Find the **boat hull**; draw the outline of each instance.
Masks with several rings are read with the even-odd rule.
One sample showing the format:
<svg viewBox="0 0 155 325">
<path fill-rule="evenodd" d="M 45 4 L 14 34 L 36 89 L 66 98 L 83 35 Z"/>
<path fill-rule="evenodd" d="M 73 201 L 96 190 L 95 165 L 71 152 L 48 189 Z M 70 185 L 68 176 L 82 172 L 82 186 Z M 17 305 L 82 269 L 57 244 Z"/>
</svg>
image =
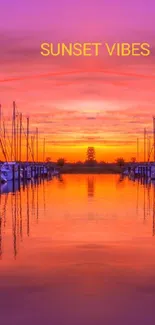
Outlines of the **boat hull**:
<svg viewBox="0 0 155 325">
<path fill-rule="evenodd" d="M 6 177 L 2 174 L 0 176 L 0 184 L 4 184 L 8 182 L 7 181 Z"/>
<path fill-rule="evenodd" d="M 13 172 L 11 171 L 4 171 L 2 170 L 3 175 L 4 175 L 6 180 L 8 181 L 12 181 L 13 179 Z M 16 171 L 15 174 L 14 179 L 17 180 L 18 180 L 18 171 Z"/>
</svg>

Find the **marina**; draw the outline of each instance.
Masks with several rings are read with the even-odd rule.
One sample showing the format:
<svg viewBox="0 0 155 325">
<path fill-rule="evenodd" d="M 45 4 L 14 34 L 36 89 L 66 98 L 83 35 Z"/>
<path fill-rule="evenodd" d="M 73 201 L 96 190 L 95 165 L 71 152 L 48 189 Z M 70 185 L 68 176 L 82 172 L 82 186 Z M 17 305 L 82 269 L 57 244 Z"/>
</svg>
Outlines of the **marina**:
<svg viewBox="0 0 155 325">
<path fill-rule="evenodd" d="M 1 17 L 0 22 L 1 59 L 0 72 L 0 325 L 155 325 L 155 119 L 155 23 L 155 1 L 121 1 L 108 0 L 88 1 L 12 0 L 0 0 Z"/>
<path fill-rule="evenodd" d="M 139 138 L 137 138 L 137 143 L 136 141 L 137 147 L 137 152 L 136 156 L 135 161 L 131 163 L 127 163 L 127 167 L 125 167 L 123 171 L 123 175 L 125 176 L 125 175 L 132 179 L 143 178 L 147 179 L 148 181 L 155 180 L 155 117 L 153 117 L 153 130 L 148 132 L 147 131 L 145 127 L 144 130 L 144 135 L 142 143 L 141 150 L 139 150 Z M 143 160 L 139 161 L 139 154 L 143 155 Z"/>
<path fill-rule="evenodd" d="M 39 324 L 64 324 L 64 318 L 68 325 L 84 323 L 86 318 L 88 324 L 96 324 L 97 319 L 101 325 L 105 319 L 108 325 L 114 325 L 113 313 L 120 324 L 132 324 L 135 320 L 135 311 L 137 323 L 144 324 L 148 323 L 148 314 L 151 315 L 151 325 L 155 321 L 153 305 L 151 304 L 155 286 L 154 274 L 155 270 L 155 153 L 155 128 L 155 123 L 153 118 L 153 133 L 148 133 L 144 128 L 144 139 L 137 139 L 137 157 L 130 162 L 126 162 L 120 157 L 113 163 L 97 162 L 95 148 L 89 145 L 86 151 L 86 162 L 67 163 L 63 157 L 52 163 L 50 157 L 46 157 L 46 139 L 41 136 L 37 124 L 36 129 L 32 129 L 29 117 L 24 117 L 17 111 L 15 101 L 13 107 L 13 113 L 6 127 L 5 120 L 1 110 L 0 146 L 3 157 L 0 163 L 0 264 L 1 268 L 0 287 L 0 306 L 1 320 L 3 324 L 10 324 L 13 318 L 15 325 Z M 128 307 L 130 305 L 130 314 L 127 322 L 126 318 Z M 9 304 L 10 312 L 6 314 L 6 308 Z"/>
<path fill-rule="evenodd" d="M 109 325 L 114 325 L 112 314 L 114 313 L 121 324 L 132 324 L 135 320 L 135 310 L 137 314 L 137 323 L 145 324 L 145 307 L 151 315 L 151 323 L 155 321 L 151 300 L 154 295 L 155 249 L 155 139 L 144 129 L 144 139 L 137 139 L 137 158 L 130 162 L 125 162 L 122 157 L 111 163 L 97 162 L 96 153 L 94 146 L 88 146 L 86 153 L 86 161 L 70 163 L 61 158 L 56 162 L 52 162 L 46 151 L 47 140 L 39 133 L 39 128 L 31 129 L 30 117 L 24 117 L 17 110 L 14 101 L 12 115 L 6 127 L 5 119 L 1 111 L 0 145 L 3 158 L 0 164 L 0 263 L 1 267 L 0 288 L 0 309 L 2 324 L 10 324 L 12 319 L 18 325 L 32 323 L 40 325 L 53 323 L 62 325 L 65 318 L 67 325 L 78 324 L 86 318 L 88 323 L 95 325 L 98 318 L 100 324 L 106 319 Z M 126 322 L 126 311 L 130 305 L 129 323 Z M 7 304 L 11 306 L 10 313 L 5 312 Z"/>
<path fill-rule="evenodd" d="M 17 111 L 15 102 L 13 102 L 12 118 L 7 117 L 7 123 L 8 127 L 6 127 L 6 123 L 3 117 L 2 108 L 0 104 L 0 146 L 1 152 L 3 156 L 3 160 L 0 164 L 0 185 L 10 181 L 14 184 L 18 179 L 18 182 L 25 182 L 32 179 L 50 177 L 55 176 L 59 174 L 59 169 L 45 161 L 45 157 L 46 153 L 45 145 L 46 143 L 45 138 L 41 139 L 42 143 L 42 161 L 39 161 L 39 131 L 37 126 L 33 133 L 30 129 L 30 121 L 29 117 L 25 117 L 26 125 L 24 127 L 24 119 L 22 113 Z M 32 134 L 30 139 L 30 133 Z"/>
</svg>

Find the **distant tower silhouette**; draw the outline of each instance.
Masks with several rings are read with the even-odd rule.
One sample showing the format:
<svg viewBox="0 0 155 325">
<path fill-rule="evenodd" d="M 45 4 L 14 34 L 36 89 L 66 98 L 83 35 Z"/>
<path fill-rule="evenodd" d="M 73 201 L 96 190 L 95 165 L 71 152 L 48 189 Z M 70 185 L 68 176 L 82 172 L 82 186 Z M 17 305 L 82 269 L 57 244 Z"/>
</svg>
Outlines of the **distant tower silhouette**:
<svg viewBox="0 0 155 325">
<path fill-rule="evenodd" d="M 93 162 L 95 159 L 95 151 L 94 147 L 88 147 L 87 152 L 87 159 L 89 162 Z"/>
</svg>

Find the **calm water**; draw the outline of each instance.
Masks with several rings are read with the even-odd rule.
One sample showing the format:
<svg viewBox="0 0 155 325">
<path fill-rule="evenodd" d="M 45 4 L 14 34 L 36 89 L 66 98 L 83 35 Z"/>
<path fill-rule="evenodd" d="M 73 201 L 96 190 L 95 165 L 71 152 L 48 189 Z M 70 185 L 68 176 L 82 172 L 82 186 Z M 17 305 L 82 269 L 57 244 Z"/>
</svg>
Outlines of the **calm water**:
<svg viewBox="0 0 155 325">
<path fill-rule="evenodd" d="M 60 179 L 56 179 L 37 185 L 30 184 L 19 192 L 11 193 L 7 185 L 3 186 L 1 190 L 0 203 L 1 211 L 0 228 L 0 316 L 2 325 L 20 325 L 30 324 L 47 325 L 103 325 L 114 325 L 155 324 L 155 220 L 155 188 L 153 184 L 145 185 L 125 179 L 121 181 L 118 175 L 65 175 Z"/>
</svg>

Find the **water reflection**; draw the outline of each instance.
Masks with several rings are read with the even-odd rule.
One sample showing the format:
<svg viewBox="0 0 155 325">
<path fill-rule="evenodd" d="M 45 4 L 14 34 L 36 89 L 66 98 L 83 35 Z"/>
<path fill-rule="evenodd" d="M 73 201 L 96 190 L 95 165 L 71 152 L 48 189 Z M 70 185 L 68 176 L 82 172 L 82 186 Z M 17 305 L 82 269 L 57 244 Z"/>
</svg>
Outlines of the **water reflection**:
<svg viewBox="0 0 155 325">
<path fill-rule="evenodd" d="M 88 189 L 88 197 L 94 197 L 95 187 L 95 183 L 94 176 L 93 175 L 89 175 L 87 179 Z"/>
<path fill-rule="evenodd" d="M 153 236 L 155 236 L 155 184 L 153 187 Z"/>
<path fill-rule="evenodd" d="M 2 217 L 0 217 L 0 260 L 2 256 Z"/>
<path fill-rule="evenodd" d="M 8 182 L 4 184 L 1 185 L 1 194 L 5 194 L 13 192 L 16 192 L 20 190 L 20 185 L 18 181 L 15 181 L 14 183 L 10 181 L 11 182 Z"/>
<path fill-rule="evenodd" d="M 141 231 L 146 232 L 145 236 L 148 236 L 149 229 L 152 228 L 152 235 L 155 236 L 155 184 L 143 182 L 140 180 L 134 182 L 123 179 L 115 178 L 111 175 L 107 176 L 93 175 L 67 175 L 50 181 L 45 180 L 32 182 L 19 186 L 18 181 L 13 190 L 12 184 L 1 185 L 0 204 L 0 259 L 5 253 L 5 249 L 6 245 L 2 245 L 4 240 L 9 240 L 12 232 L 12 245 L 13 255 L 16 260 L 20 246 L 26 237 L 28 238 L 35 233 L 35 227 L 41 222 L 40 236 L 46 232 L 44 222 L 49 229 L 62 229 L 62 236 L 66 236 L 66 238 L 73 238 L 77 233 L 77 229 L 79 229 L 79 236 L 87 237 L 87 232 L 94 234 L 100 231 L 103 236 L 118 236 L 130 222 L 130 227 L 123 236 L 134 233 L 136 228 L 139 232 L 138 237 Z M 91 202 L 84 199 L 88 197 L 92 199 Z M 131 210 L 132 220 L 128 211 Z M 147 228 L 142 228 L 143 223 Z M 96 230 L 92 231 L 95 224 Z M 90 219 L 90 214 L 94 216 Z M 135 216 L 133 211 L 136 211 Z"/>
<path fill-rule="evenodd" d="M 17 325 L 38 324 L 83 324 L 107 324 L 112 325 L 116 323 L 121 325 L 132 324 L 150 325 L 154 324 L 154 307 L 152 303 L 155 292 L 155 187 L 153 183 L 132 182 L 125 178 L 120 181 L 118 175 L 90 175 L 89 180 L 87 175 L 64 175 L 62 179 L 30 183 L 21 186 L 20 190 L 0 194 L 0 257 L 1 275 L 0 279 L 1 323 L 9 325 L 13 323 Z"/>
<path fill-rule="evenodd" d="M 139 195 L 142 189 L 140 186 L 142 185 L 143 187 L 143 217 L 144 223 L 148 217 L 149 218 L 152 214 L 153 225 L 153 229 L 152 234 L 154 237 L 155 233 L 155 184 L 154 182 L 150 182 L 150 180 L 144 179 L 138 179 L 134 182 L 136 183 L 137 191 L 136 207 L 136 211 L 137 217 L 139 214 L 139 200 L 141 201 L 140 195 Z"/>
<path fill-rule="evenodd" d="M 36 181 L 34 182 L 28 182 L 19 187 L 18 182 L 15 182 L 14 187 L 11 181 L 1 186 L 0 205 L 0 258 L 3 254 L 3 236 L 5 236 L 5 230 L 7 224 L 7 232 L 11 227 L 12 231 L 13 253 L 15 259 L 18 256 L 19 240 L 22 242 L 23 238 L 23 226 L 26 230 L 26 234 L 28 238 L 30 235 L 31 217 L 35 216 L 38 222 L 39 216 L 39 192 L 42 188 L 44 207 L 44 212 L 45 214 L 46 206 L 45 187 L 46 185 L 44 179 L 41 183 Z M 10 219 L 12 220 L 12 224 L 10 226 Z"/>
</svg>

